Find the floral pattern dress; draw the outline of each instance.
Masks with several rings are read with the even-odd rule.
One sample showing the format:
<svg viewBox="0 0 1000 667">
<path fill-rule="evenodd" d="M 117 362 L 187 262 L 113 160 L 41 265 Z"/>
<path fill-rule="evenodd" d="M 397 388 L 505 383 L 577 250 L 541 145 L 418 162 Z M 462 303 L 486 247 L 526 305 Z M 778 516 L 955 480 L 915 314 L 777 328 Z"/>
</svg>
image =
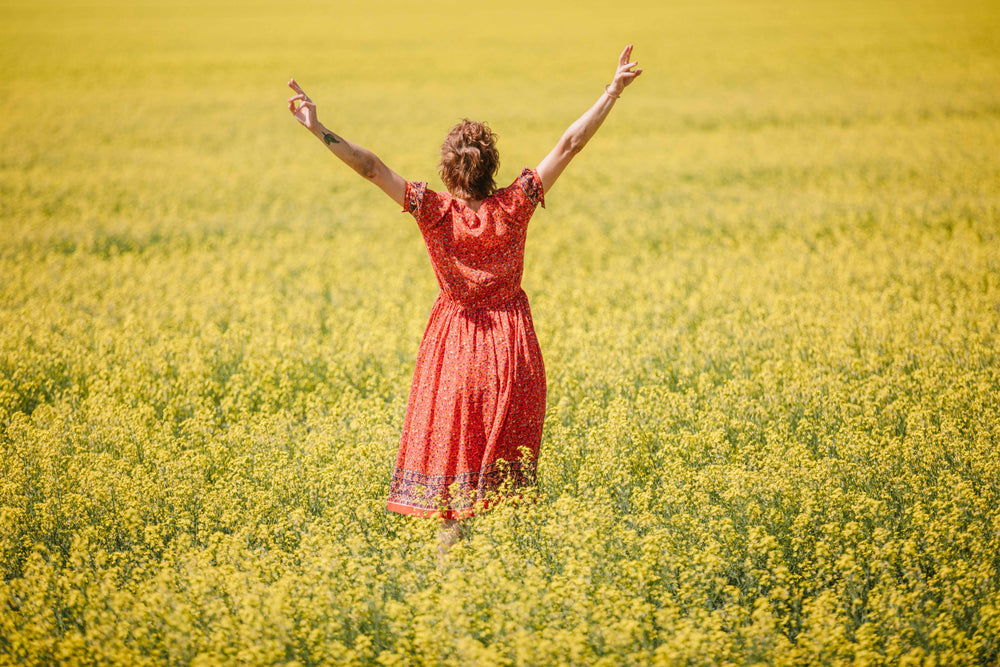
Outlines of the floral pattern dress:
<svg viewBox="0 0 1000 667">
<path fill-rule="evenodd" d="M 417 356 L 399 450 L 389 489 L 388 510 L 406 514 L 455 518 L 470 516 L 477 501 L 488 502 L 486 496 L 508 480 L 514 488 L 534 481 L 545 413 L 546 384 L 544 367 L 527 299 L 521 285 L 527 225 L 538 204 L 544 204 L 541 180 L 536 171 L 526 168 L 512 184 L 484 199 L 476 212 L 451 196 L 429 190 L 423 182 L 407 182 L 404 210 L 416 218 L 440 287 Z"/>
</svg>

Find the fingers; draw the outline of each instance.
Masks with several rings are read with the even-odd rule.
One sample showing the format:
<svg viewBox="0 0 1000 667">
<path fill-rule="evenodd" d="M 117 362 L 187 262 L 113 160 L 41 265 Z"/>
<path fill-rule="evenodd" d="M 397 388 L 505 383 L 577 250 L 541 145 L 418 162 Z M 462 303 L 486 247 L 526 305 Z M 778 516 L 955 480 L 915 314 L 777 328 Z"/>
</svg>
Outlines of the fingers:
<svg viewBox="0 0 1000 667">
<path fill-rule="evenodd" d="M 634 45 L 630 44 L 623 49 L 619 58 L 619 64 L 618 69 L 615 75 L 615 79 L 621 81 L 623 86 L 629 84 L 638 76 L 642 73 L 642 68 L 637 69 L 638 61 L 632 61 L 631 57 Z"/>
<path fill-rule="evenodd" d="M 624 49 L 621 54 L 619 58 L 619 67 L 624 66 L 629 60 L 634 45 L 628 44 Z"/>
<path fill-rule="evenodd" d="M 303 106 L 306 105 L 313 105 L 312 101 L 306 94 L 296 81 L 293 78 L 288 81 L 288 86 L 298 94 L 288 99 L 290 107 L 293 105 L 294 101 L 301 101 Z"/>
<path fill-rule="evenodd" d="M 620 79 L 624 82 L 628 83 L 641 73 L 642 69 L 635 69 L 639 62 L 630 60 L 633 48 L 632 43 L 625 47 L 620 56 L 618 69 L 615 76 L 616 79 Z"/>
<path fill-rule="evenodd" d="M 631 72 L 627 72 L 621 79 L 623 86 L 627 86 L 633 82 L 642 72 L 642 69 L 638 69 Z"/>
<path fill-rule="evenodd" d="M 289 110 L 295 115 L 304 110 L 311 110 L 315 109 L 315 104 L 304 92 L 291 97 L 287 101 Z M 297 107 L 297 102 L 301 103 Z"/>
<path fill-rule="evenodd" d="M 315 123 L 315 104 L 305 93 L 293 78 L 289 80 L 288 85 L 297 94 L 287 99 L 287 103 L 289 110 L 300 123 L 312 130 Z"/>
</svg>

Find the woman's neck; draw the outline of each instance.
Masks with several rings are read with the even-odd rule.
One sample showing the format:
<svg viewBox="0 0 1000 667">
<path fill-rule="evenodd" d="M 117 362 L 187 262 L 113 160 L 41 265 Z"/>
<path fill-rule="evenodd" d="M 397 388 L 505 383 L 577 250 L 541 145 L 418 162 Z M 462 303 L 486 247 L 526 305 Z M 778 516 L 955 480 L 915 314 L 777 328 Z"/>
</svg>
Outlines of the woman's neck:
<svg viewBox="0 0 1000 667">
<path fill-rule="evenodd" d="M 474 212 L 478 212 L 479 209 L 482 203 L 482 200 L 470 199 L 464 199 L 459 197 L 455 197 L 455 200 L 463 204 L 468 208 Z"/>
</svg>

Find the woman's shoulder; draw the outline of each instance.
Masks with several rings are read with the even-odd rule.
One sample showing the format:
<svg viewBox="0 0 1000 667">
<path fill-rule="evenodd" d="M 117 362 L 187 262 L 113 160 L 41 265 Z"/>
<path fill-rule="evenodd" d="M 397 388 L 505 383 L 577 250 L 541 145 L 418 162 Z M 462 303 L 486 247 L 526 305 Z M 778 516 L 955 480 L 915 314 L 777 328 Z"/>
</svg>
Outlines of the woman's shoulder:
<svg viewBox="0 0 1000 667">
<path fill-rule="evenodd" d="M 494 195 L 499 199 L 508 201 L 515 200 L 525 200 L 533 206 L 540 204 L 544 207 L 544 195 L 541 180 L 536 170 L 525 167 L 509 186 L 498 191 Z"/>
<path fill-rule="evenodd" d="M 432 225 L 440 221 L 447 213 L 451 209 L 454 199 L 449 193 L 436 191 L 427 187 L 427 183 L 423 181 L 408 181 L 406 187 L 403 212 L 410 213 L 423 225 Z"/>
<path fill-rule="evenodd" d="M 510 219 L 515 219 L 525 223 L 530 219 L 538 204 L 543 202 L 540 180 L 534 170 L 526 168 L 506 187 L 497 190 L 483 202 L 483 206 L 488 206 L 487 210 Z"/>
</svg>

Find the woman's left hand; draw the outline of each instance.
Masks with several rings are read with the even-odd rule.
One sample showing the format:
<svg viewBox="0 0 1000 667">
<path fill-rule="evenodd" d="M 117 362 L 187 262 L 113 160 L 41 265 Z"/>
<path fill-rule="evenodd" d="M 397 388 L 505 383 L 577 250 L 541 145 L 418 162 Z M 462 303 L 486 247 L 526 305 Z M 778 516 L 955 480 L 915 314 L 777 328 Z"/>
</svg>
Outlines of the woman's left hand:
<svg viewBox="0 0 1000 667">
<path fill-rule="evenodd" d="M 295 118 L 304 126 L 312 132 L 319 124 L 316 113 L 316 108 L 315 104 L 304 92 L 293 78 L 288 82 L 288 86 L 298 94 L 288 98 L 288 108 Z"/>
</svg>

